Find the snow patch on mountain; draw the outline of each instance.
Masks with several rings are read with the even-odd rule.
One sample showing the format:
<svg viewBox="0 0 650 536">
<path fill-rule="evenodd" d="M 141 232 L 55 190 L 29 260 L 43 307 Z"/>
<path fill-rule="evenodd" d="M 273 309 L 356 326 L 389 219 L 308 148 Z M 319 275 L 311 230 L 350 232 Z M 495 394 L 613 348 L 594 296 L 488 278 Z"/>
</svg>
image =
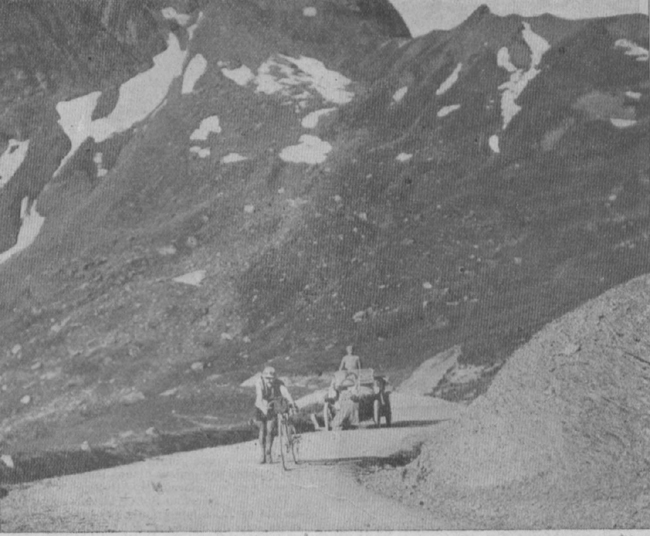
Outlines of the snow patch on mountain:
<svg viewBox="0 0 650 536">
<path fill-rule="evenodd" d="M 625 93 L 626 97 L 627 97 L 634 100 L 640 100 L 641 96 L 642 98 L 642 93 L 638 92 L 628 91 Z"/>
<path fill-rule="evenodd" d="M 229 154 L 225 156 L 221 159 L 221 163 L 224 164 L 235 163 L 248 160 L 248 158 L 241 155 L 237 153 L 229 153 Z"/>
<path fill-rule="evenodd" d="M 306 84 L 321 95 L 324 100 L 337 104 L 345 104 L 351 101 L 355 94 L 345 89 L 352 81 L 336 71 L 327 69 L 321 61 L 303 56 L 298 59 L 287 56 L 282 57 L 292 63 L 305 74 L 298 73 L 297 79 Z"/>
<path fill-rule="evenodd" d="M 10 139 L 7 147 L 0 157 L 0 188 L 4 187 L 10 180 L 23 163 L 29 147 L 29 140 L 21 141 Z"/>
<path fill-rule="evenodd" d="M 0 254 L 0 264 L 4 263 L 11 257 L 27 248 L 36 238 L 39 233 L 44 222 L 46 219 L 37 212 L 37 203 L 36 199 L 30 206 L 29 197 L 24 197 L 21 204 L 21 225 L 16 244 L 11 248 Z"/>
<path fill-rule="evenodd" d="M 518 70 L 516 66 L 511 62 L 509 51 L 507 47 L 502 47 L 497 54 L 497 65 L 511 73 L 516 73 Z"/>
<path fill-rule="evenodd" d="M 459 63 L 451 74 L 440 86 L 437 90 L 436 93 L 437 96 L 443 95 L 445 93 L 456 83 L 459 77 L 460 72 L 462 68 L 462 63 Z"/>
<path fill-rule="evenodd" d="M 173 278 L 174 283 L 175 282 L 199 287 L 206 276 L 206 270 L 198 270 L 193 272 L 192 272 Z"/>
<path fill-rule="evenodd" d="M 172 7 L 167 7 L 161 10 L 161 12 L 163 17 L 168 20 L 173 20 L 182 26 L 185 26 L 190 20 L 191 16 L 186 14 L 180 14 Z"/>
<path fill-rule="evenodd" d="M 92 115 L 101 93 L 95 92 L 67 101 L 60 102 L 55 106 L 60 117 L 58 122 L 71 142 L 71 149 L 61 162 L 54 175 L 56 175 L 78 148 L 90 136 L 98 143 L 107 140 L 115 134 L 125 131 L 151 114 L 164 100 L 174 79 L 181 75 L 186 52 L 182 51 L 178 40 L 174 34 L 170 33 L 167 40 L 168 48 L 153 58 L 154 66 L 150 69 L 137 75 L 120 86 L 118 102 L 112 112 L 106 117 L 93 121 Z"/>
<path fill-rule="evenodd" d="M 91 136 L 99 143 L 109 138 L 115 134 L 129 129 L 135 124 L 143 120 L 156 109 L 166 96 L 173 80 L 182 74 L 182 68 L 187 53 L 180 48 L 179 42 L 174 34 L 170 33 L 167 40 L 168 48 L 163 52 L 154 57 L 154 66 L 150 69 L 135 76 L 120 87 L 118 103 L 109 116 L 93 122 Z"/>
<path fill-rule="evenodd" d="M 219 120 L 218 116 L 214 115 L 206 118 L 202 120 L 199 126 L 190 136 L 190 140 L 199 140 L 206 141 L 211 133 L 221 133 L 222 131 Z"/>
<path fill-rule="evenodd" d="M 551 47 L 548 41 L 539 35 L 533 32 L 529 23 L 524 23 L 524 30 L 522 30 L 522 35 L 531 51 L 531 68 L 536 68 L 541 62 L 543 56 Z"/>
<path fill-rule="evenodd" d="M 96 164 L 97 168 L 97 176 L 101 178 L 108 174 L 108 170 L 103 167 L 103 153 L 99 152 L 97 152 L 94 156 L 92 161 Z"/>
<path fill-rule="evenodd" d="M 619 39 L 615 42 L 615 46 L 621 48 L 627 48 L 625 55 L 636 57 L 636 61 L 648 61 L 649 57 L 649 51 L 643 48 L 631 41 L 627 39 Z"/>
<path fill-rule="evenodd" d="M 191 41 L 194 37 L 194 35 L 198 27 L 202 21 L 204 17 L 204 16 L 203 12 L 199 12 L 199 14 L 195 23 L 189 27 L 187 28 L 188 38 Z"/>
<path fill-rule="evenodd" d="M 281 151 L 279 155 L 282 160 L 287 162 L 296 163 L 318 164 L 324 162 L 327 158 L 327 154 L 332 150 L 332 146 L 328 143 L 315 136 L 309 135 L 302 135 L 299 140 L 299 144 L 286 147 Z"/>
<path fill-rule="evenodd" d="M 457 110 L 462 106 L 459 104 L 453 104 L 455 105 L 450 105 L 442 107 L 438 112 L 437 115 L 438 118 L 444 117 Z"/>
<path fill-rule="evenodd" d="M 408 87 L 404 86 L 396 91 L 393 96 L 392 98 L 395 103 L 399 103 L 404 97 L 408 91 Z"/>
<path fill-rule="evenodd" d="M 637 121 L 635 120 L 626 119 L 618 118 L 610 118 L 610 123 L 611 121 L 612 125 L 618 128 L 628 128 L 632 126 L 636 125 Z"/>
<path fill-rule="evenodd" d="M 101 92 L 94 92 L 69 101 L 64 101 L 60 102 L 56 105 L 56 109 L 59 115 L 58 123 L 68 137 L 71 143 L 71 148 L 63 159 L 54 173 L 55 177 L 80 146 L 88 137 L 93 136 L 92 122 L 92 114 L 101 95 Z"/>
<path fill-rule="evenodd" d="M 246 86 L 250 82 L 255 79 L 255 74 L 245 65 L 243 65 L 238 68 L 234 69 L 221 68 L 221 71 L 223 75 L 236 83 L 241 86 Z"/>
<path fill-rule="evenodd" d="M 525 89 L 530 82 L 541 72 L 538 68 L 544 53 L 550 49 L 550 44 L 544 39 L 532 31 L 529 23 L 524 23 L 524 28 L 522 35 L 528 46 L 531 51 L 531 61 L 529 69 L 525 71 L 514 66 L 511 61 L 508 49 L 504 47 L 499 50 L 497 56 L 497 64 L 511 73 L 510 79 L 498 87 L 502 90 L 501 109 L 503 120 L 503 129 L 505 130 L 516 114 L 521 110 L 520 106 L 515 103 L 517 99 Z"/>
<path fill-rule="evenodd" d="M 499 139 L 498 135 L 491 135 L 489 139 L 489 145 L 491 149 L 494 153 L 500 153 L 499 140 Z"/>
<path fill-rule="evenodd" d="M 406 153 L 402 152 L 396 156 L 396 160 L 403 163 L 408 161 L 412 159 L 413 155 L 414 154 Z"/>
<path fill-rule="evenodd" d="M 199 146 L 193 146 L 188 150 L 192 153 L 196 153 L 199 158 L 205 158 L 209 156 L 210 156 L 211 150 L 210 148 L 203 148 Z"/>
<path fill-rule="evenodd" d="M 301 124 L 304 128 L 314 128 L 316 127 L 321 116 L 328 114 L 337 109 L 335 108 L 325 108 L 310 113 L 302 119 Z"/>
<path fill-rule="evenodd" d="M 196 54 L 190 61 L 185 71 L 183 81 L 181 94 L 189 94 L 193 92 L 195 85 L 205 72 L 208 64 L 204 56 L 200 54 Z"/>
<path fill-rule="evenodd" d="M 323 63 L 318 60 L 303 56 L 296 58 L 284 55 L 274 55 L 262 63 L 255 74 L 246 66 L 242 66 L 236 69 L 221 68 L 221 72 L 240 86 L 245 86 L 252 83 L 256 86 L 256 92 L 270 95 L 278 95 L 287 99 L 296 100 L 301 107 L 307 106 L 307 101 L 316 93 L 320 95 L 324 100 L 336 104 L 344 104 L 350 102 L 355 94 L 346 88 L 351 83 L 350 79 L 335 71 L 327 69 Z"/>
</svg>

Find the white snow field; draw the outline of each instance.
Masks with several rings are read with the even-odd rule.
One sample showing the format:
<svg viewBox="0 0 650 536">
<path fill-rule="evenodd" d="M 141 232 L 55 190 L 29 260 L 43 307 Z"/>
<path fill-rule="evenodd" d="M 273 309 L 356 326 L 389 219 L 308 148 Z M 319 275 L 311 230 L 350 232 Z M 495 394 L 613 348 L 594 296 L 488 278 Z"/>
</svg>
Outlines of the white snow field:
<svg viewBox="0 0 650 536">
<path fill-rule="evenodd" d="M 531 61 L 529 69 L 525 71 L 514 66 L 511 61 L 508 49 L 505 46 L 498 51 L 497 60 L 498 65 L 511 73 L 510 79 L 498 87 L 502 90 L 501 109 L 503 120 L 503 129 L 505 130 L 516 114 L 521 110 L 520 106 L 515 103 L 517 99 L 532 80 L 541 72 L 538 68 L 544 53 L 550 49 L 550 44 L 544 39 L 532 31 L 529 23 L 524 22 L 524 30 L 522 30 L 522 35 L 528 46 L 531 51 Z"/>
<path fill-rule="evenodd" d="M 29 145 L 29 140 L 21 141 L 10 139 L 7 147 L 0 157 L 0 188 L 5 187 L 22 164 L 28 151 Z"/>
<path fill-rule="evenodd" d="M 196 54 L 190 61 L 185 70 L 181 93 L 185 95 L 193 92 L 196 84 L 206 71 L 208 63 L 204 56 L 200 54 Z"/>
<path fill-rule="evenodd" d="M 228 155 L 224 156 L 221 160 L 221 164 L 226 164 L 235 163 L 248 160 L 248 158 L 241 155 L 237 153 L 229 153 Z"/>
<path fill-rule="evenodd" d="M 255 75 L 247 66 L 243 65 L 238 68 L 234 69 L 222 68 L 221 71 L 223 75 L 236 83 L 241 86 L 246 86 L 250 82 L 255 79 Z"/>
<path fill-rule="evenodd" d="M 179 42 L 174 34 L 170 33 L 167 40 L 168 48 L 160 54 L 154 57 L 154 67 L 137 75 L 123 84 L 120 88 L 119 100 L 114 110 L 106 117 L 93 122 L 91 135 L 98 143 L 107 139 L 117 133 L 127 130 L 137 123 L 143 120 L 159 106 L 164 100 L 174 79 L 181 75 L 184 61 L 186 57 L 186 51 L 181 50 Z"/>
<path fill-rule="evenodd" d="M 11 248 L 0 254 L 0 264 L 5 262 L 14 255 L 27 248 L 37 237 L 44 222 L 45 218 L 38 214 L 36 205 L 37 205 L 36 199 L 30 206 L 29 197 L 24 197 L 21 204 L 21 212 L 20 216 L 22 221 L 16 244 Z"/>
<path fill-rule="evenodd" d="M 631 41 L 626 39 L 620 39 L 615 42 L 615 47 L 626 48 L 625 55 L 636 57 L 637 61 L 649 61 L 649 51 L 643 48 Z"/>
<path fill-rule="evenodd" d="M 462 68 L 462 63 L 459 63 L 451 74 L 440 86 L 436 91 L 436 95 L 438 96 L 442 95 L 448 91 L 457 81 L 459 77 L 460 72 Z"/>
<path fill-rule="evenodd" d="M 256 92 L 271 95 L 277 95 L 297 101 L 301 106 L 306 106 L 307 101 L 317 93 L 326 101 L 336 104 L 345 104 L 352 100 L 354 93 L 346 89 L 352 81 L 338 72 L 327 69 L 323 63 L 318 60 L 303 56 L 296 58 L 279 54 L 270 57 L 260 65 L 256 75 L 245 65 L 235 69 L 222 68 L 222 74 L 241 86 L 245 86 L 252 82 L 256 87 Z"/>
<path fill-rule="evenodd" d="M 181 50 L 179 42 L 174 34 L 170 33 L 167 40 L 168 46 L 166 50 L 154 57 L 154 67 L 137 75 L 120 86 L 118 102 L 112 112 L 106 117 L 92 121 L 91 117 L 101 93 L 94 92 L 72 100 L 59 102 L 55 107 L 60 116 L 59 123 L 70 140 L 72 147 L 55 172 L 55 176 L 87 138 L 92 137 L 98 144 L 116 134 L 127 130 L 150 115 L 164 100 L 174 79 L 181 75 L 186 52 Z"/>
<path fill-rule="evenodd" d="M 62 160 L 54 174 L 55 177 L 85 140 L 92 135 L 92 121 L 91 117 L 101 93 L 102 92 L 93 92 L 69 101 L 64 101 L 60 102 L 55 106 L 59 116 L 58 122 L 70 140 L 71 144 L 70 150 Z"/>
<path fill-rule="evenodd" d="M 300 144 L 286 147 L 280 152 L 279 156 L 284 162 L 315 164 L 323 163 L 326 159 L 328 153 L 332 150 L 332 146 L 328 143 L 315 136 L 309 135 L 301 135 L 298 143 Z"/>
<path fill-rule="evenodd" d="M 499 137 L 496 135 L 492 135 L 489 139 L 489 145 L 493 152 L 498 154 L 499 153 L 500 153 L 499 141 Z"/>
<path fill-rule="evenodd" d="M 396 91 L 393 96 L 392 98 L 394 102 L 394 103 L 398 103 L 403 99 L 406 94 L 408 90 L 408 86 L 404 86 Z"/>
<path fill-rule="evenodd" d="M 321 116 L 328 114 L 337 109 L 335 108 L 326 108 L 312 112 L 307 115 L 302 119 L 301 124 L 303 128 L 307 128 L 311 129 L 316 128 L 317 125 Z"/>
<path fill-rule="evenodd" d="M 221 133 L 222 131 L 219 120 L 218 116 L 214 115 L 215 116 L 210 116 L 202 120 L 199 126 L 190 136 L 190 140 L 195 140 L 206 141 L 211 133 Z"/>
<path fill-rule="evenodd" d="M 459 109 L 462 106 L 459 104 L 453 104 L 455 105 L 450 105 L 442 107 L 437 113 L 437 117 L 441 118 L 446 116 Z"/>
</svg>

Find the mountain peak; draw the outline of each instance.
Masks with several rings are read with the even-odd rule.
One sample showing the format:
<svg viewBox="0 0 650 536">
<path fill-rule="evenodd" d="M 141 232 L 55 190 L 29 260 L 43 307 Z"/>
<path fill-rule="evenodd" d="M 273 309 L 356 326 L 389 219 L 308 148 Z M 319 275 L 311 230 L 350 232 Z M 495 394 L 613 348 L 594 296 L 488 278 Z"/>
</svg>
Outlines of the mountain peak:
<svg viewBox="0 0 650 536">
<path fill-rule="evenodd" d="M 492 15 L 492 12 L 487 4 L 482 4 L 469 16 L 467 20 L 477 20 L 482 18 L 486 16 Z"/>
</svg>

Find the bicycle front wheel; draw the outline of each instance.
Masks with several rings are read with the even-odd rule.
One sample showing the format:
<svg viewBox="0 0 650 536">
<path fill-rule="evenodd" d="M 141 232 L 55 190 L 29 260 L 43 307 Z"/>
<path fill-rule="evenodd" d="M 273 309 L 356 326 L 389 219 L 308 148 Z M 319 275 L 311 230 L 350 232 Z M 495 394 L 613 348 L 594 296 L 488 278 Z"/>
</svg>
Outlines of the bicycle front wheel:
<svg viewBox="0 0 650 536">
<path fill-rule="evenodd" d="M 287 450 L 287 441 L 286 418 L 282 414 L 278 414 L 278 440 L 280 452 L 281 459 L 284 470 L 288 470 L 287 459 L 288 455 Z"/>
<path fill-rule="evenodd" d="M 295 427 L 291 422 L 287 422 L 287 434 L 289 450 L 291 451 L 291 457 L 295 465 L 299 464 L 299 458 L 298 454 L 299 446 L 299 441 L 300 437 L 297 433 Z"/>
<path fill-rule="evenodd" d="M 285 415 L 279 416 L 278 425 L 278 436 L 282 463 L 284 470 L 289 470 L 291 463 L 298 465 L 298 455 L 297 450 L 298 436 L 293 425 Z"/>
</svg>

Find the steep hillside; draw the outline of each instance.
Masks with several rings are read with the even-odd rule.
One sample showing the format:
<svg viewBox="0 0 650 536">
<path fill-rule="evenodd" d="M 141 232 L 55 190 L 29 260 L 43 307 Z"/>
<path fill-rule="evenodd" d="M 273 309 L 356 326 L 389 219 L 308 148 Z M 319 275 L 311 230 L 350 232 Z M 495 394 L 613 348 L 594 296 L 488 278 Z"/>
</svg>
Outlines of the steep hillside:
<svg viewBox="0 0 650 536">
<path fill-rule="evenodd" d="M 369 485 L 411 503 L 425 505 L 440 516 L 464 520 L 461 527 L 505 528 L 646 528 L 650 522 L 648 479 L 650 472 L 650 398 L 647 391 L 650 380 L 650 340 L 645 327 L 650 320 L 650 277 L 644 276 L 608 292 L 546 326 L 510 358 L 485 395 L 472 403 L 466 418 L 442 428 L 424 445 L 419 458 L 405 467 L 369 476 Z"/>
<path fill-rule="evenodd" d="M 116 30 L 153 17 L 153 29 L 133 45 L 148 58 L 147 67 L 125 60 L 127 80 L 71 78 L 79 86 L 38 100 L 41 127 L 31 134 L 8 130 L 5 161 L 29 151 L 0 192 L 1 241 L 0 319 L 3 450 L 121 442 L 153 428 L 164 431 L 227 425 L 248 418 L 252 392 L 239 384 L 269 361 L 291 377 L 296 395 L 318 387 L 320 373 L 337 366 L 343 346 L 352 342 L 368 364 L 398 378 L 428 357 L 460 343 L 461 363 L 478 369 L 477 381 L 460 385 L 443 381 L 436 394 L 470 400 L 485 390 L 493 374 L 510 353 L 550 320 L 614 285 L 648 271 L 649 205 L 647 38 L 647 16 L 572 22 L 551 18 L 496 17 L 482 7 L 458 28 L 413 40 L 389 2 L 232 0 L 223 2 L 118 4 L 135 10 Z M 35 242 L 10 257 L 21 228 L 37 230 Z M 115 4 L 98 2 L 84 16 L 112 21 L 105 11 Z"/>
</svg>

